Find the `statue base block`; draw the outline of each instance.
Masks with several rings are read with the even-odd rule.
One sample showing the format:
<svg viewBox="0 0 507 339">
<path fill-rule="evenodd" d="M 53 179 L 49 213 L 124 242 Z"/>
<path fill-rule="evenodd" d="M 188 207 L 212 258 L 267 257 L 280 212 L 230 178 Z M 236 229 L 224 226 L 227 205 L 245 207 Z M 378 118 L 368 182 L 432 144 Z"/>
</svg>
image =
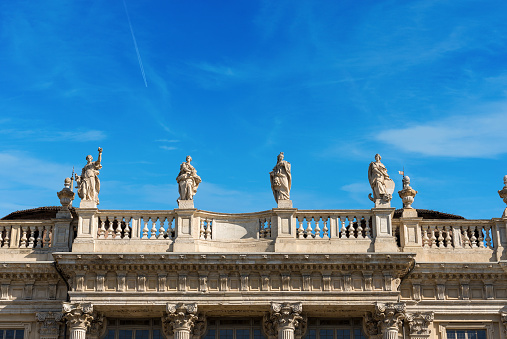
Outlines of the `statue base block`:
<svg viewBox="0 0 507 339">
<path fill-rule="evenodd" d="M 391 206 L 390 201 L 386 202 L 385 200 L 381 199 L 375 199 L 375 208 L 390 208 Z"/>
<path fill-rule="evenodd" d="M 293 208 L 292 201 L 290 200 L 279 200 L 278 202 L 278 206 L 276 207 L 281 208 Z"/>
<path fill-rule="evenodd" d="M 416 218 L 418 216 L 417 211 L 416 209 L 412 208 L 404 208 L 402 212 L 402 217 L 405 218 Z"/>
<path fill-rule="evenodd" d="M 181 209 L 193 209 L 194 207 L 194 201 L 192 200 L 179 200 L 178 198 L 178 208 Z"/>
<path fill-rule="evenodd" d="M 95 201 L 87 200 L 81 200 L 80 204 L 80 208 L 97 208 L 97 203 L 96 205 Z"/>
</svg>

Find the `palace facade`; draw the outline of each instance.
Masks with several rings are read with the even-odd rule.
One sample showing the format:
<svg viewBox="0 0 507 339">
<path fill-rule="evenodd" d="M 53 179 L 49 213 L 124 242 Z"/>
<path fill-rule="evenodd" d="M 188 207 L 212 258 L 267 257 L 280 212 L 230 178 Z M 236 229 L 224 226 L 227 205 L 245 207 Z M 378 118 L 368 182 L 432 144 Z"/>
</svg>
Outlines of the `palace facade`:
<svg viewBox="0 0 507 339">
<path fill-rule="evenodd" d="M 86 338 L 131 339 L 137 338 L 214 339 L 352 339 L 373 338 L 506 339 L 507 330 L 507 216 L 482 220 L 469 220 L 456 216 L 410 207 L 416 193 L 407 179 L 400 193 L 405 207 L 398 211 L 390 206 L 390 199 L 375 180 L 375 168 L 371 168 L 374 208 L 365 210 L 308 210 L 293 208 L 288 196 L 290 189 L 290 166 L 282 156 L 272 174 L 272 185 L 278 207 L 268 211 L 240 214 L 226 214 L 195 209 L 192 199 L 200 180 L 187 158 L 180 171 L 180 194 L 186 196 L 175 210 L 102 210 L 92 201 L 98 194 L 82 201 L 79 209 L 71 207 L 74 196 L 69 178 L 58 195 L 61 205 L 14 212 L 0 220 L 0 339 L 37 338 Z M 80 181 L 88 180 L 84 169 Z M 98 169 L 97 163 L 88 163 Z"/>
</svg>

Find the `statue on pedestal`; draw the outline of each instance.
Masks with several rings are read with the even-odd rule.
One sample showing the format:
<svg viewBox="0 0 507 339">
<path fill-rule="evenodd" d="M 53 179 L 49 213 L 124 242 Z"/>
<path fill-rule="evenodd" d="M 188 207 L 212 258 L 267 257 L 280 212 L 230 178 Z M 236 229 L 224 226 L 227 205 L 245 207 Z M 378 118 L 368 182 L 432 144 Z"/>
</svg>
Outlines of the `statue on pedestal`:
<svg viewBox="0 0 507 339">
<path fill-rule="evenodd" d="M 504 185 L 503 189 L 498 191 L 499 196 L 503 199 L 503 200 L 507 205 L 507 175 L 505 175 L 504 178 Z M 507 208 L 506 208 L 503 213 L 502 217 L 505 218 L 507 218 Z"/>
<path fill-rule="evenodd" d="M 369 195 L 369 199 L 375 203 L 376 207 L 383 205 L 388 206 L 391 200 L 395 185 L 394 181 L 388 175 L 386 167 L 381 163 L 381 157 L 378 153 L 375 156 L 375 161 L 370 163 L 368 170 L 368 177 L 373 193 L 373 197 L 371 193 Z"/>
<path fill-rule="evenodd" d="M 191 156 L 187 156 L 186 161 L 180 165 L 180 171 L 176 179 L 178 183 L 179 192 L 180 196 L 178 202 L 181 200 L 193 200 L 193 196 L 196 194 L 198 186 L 202 181 L 200 177 L 196 174 L 196 170 L 191 164 L 192 159 Z"/>
<path fill-rule="evenodd" d="M 291 178 L 291 167 L 290 163 L 284 160 L 284 153 L 281 151 L 277 158 L 277 163 L 273 169 L 270 173 L 271 186 L 275 200 L 278 204 L 282 200 L 290 200 Z"/>
<path fill-rule="evenodd" d="M 75 175 L 75 179 L 77 184 L 76 188 L 78 188 L 78 195 L 82 201 L 91 201 L 93 204 L 98 205 L 99 201 L 98 195 L 100 191 L 100 181 L 98 177 L 99 171 L 102 167 L 101 163 L 102 155 L 102 148 L 98 147 L 98 152 L 99 152 L 97 161 L 93 162 L 93 157 L 90 155 L 86 156 L 87 164 L 83 167 L 81 176 Z"/>
</svg>

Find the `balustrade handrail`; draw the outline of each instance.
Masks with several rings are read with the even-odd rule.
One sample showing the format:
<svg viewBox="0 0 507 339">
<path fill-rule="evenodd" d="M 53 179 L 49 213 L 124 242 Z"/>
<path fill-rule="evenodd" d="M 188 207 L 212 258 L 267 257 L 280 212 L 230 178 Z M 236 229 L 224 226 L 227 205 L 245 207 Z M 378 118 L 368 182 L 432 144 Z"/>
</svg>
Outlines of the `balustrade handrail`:
<svg viewBox="0 0 507 339">
<path fill-rule="evenodd" d="M 435 225 L 435 224 L 448 226 L 455 225 L 493 225 L 495 222 L 491 220 L 483 219 L 424 219 L 418 222 L 422 225 Z"/>
</svg>

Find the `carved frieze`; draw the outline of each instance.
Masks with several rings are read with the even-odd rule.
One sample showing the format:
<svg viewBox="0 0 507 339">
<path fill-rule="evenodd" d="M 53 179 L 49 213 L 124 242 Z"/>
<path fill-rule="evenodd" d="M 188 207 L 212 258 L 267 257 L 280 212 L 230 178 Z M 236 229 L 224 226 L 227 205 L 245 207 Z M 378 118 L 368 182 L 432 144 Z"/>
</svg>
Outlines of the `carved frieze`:
<svg viewBox="0 0 507 339">
<path fill-rule="evenodd" d="M 93 319 L 93 307 L 91 303 L 70 303 L 64 302 L 63 307 L 64 319 L 68 322 L 70 329 L 76 328 L 84 330 L 88 329 Z"/>
</svg>

